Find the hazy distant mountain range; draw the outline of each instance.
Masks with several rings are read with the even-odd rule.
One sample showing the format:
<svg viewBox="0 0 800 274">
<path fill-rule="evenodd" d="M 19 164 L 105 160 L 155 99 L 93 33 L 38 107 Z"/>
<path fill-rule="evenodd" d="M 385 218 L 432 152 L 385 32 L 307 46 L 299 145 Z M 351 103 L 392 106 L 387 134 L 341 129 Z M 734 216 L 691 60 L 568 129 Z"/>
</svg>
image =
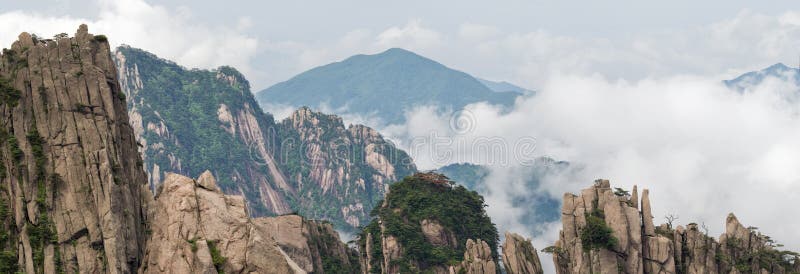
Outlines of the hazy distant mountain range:
<svg viewBox="0 0 800 274">
<path fill-rule="evenodd" d="M 525 181 L 521 183 L 524 190 L 508 194 L 511 201 L 512 206 L 524 209 L 524 217 L 518 221 L 536 230 L 535 225 L 557 221 L 560 214 L 560 205 L 558 200 L 551 197 L 545 192 L 539 190 L 542 181 L 547 177 L 576 171 L 571 167 L 569 162 L 563 161 L 558 161 L 545 157 L 536 160 L 533 165 L 517 167 L 514 171 L 524 175 Z M 513 182 L 507 182 L 493 178 L 492 168 L 488 166 L 465 163 L 456 163 L 439 168 L 436 172 L 441 173 L 469 189 L 475 191 L 481 195 L 488 196 L 495 191 L 501 191 L 502 187 L 494 184 L 513 184 Z"/>
<path fill-rule="evenodd" d="M 743 74 L 733 79 L 722 81 L 729 87 L 741 91 L 745 90 L 746 88 L 760 84 L 768 77 L 774 77 L 779 79 L 792 81 L 796 84 L 800 84 L 800 71 L 796 68 L 789 67 L 780 62 L 759 71 L 754 71 Z"/>
<path fill-rule="evenodd" d="M 403 49 L 393 48 L 378 54 L 353 56 L 345 60 L 318 67 L 302 73 L 284 82 L 279 83 L 257 93 L 256 97 L 261 105 L 277 104 L 288 105 L 294 107 L 307 106 L 318 109 L 324 107 L 332 109 L 335 114 L 354 114 L 378 118 L 385 123 L 399 123 L 404 121 L 404 111 L 422 106 L 435 106 L 445 110 L 458 110 L 471 103 L 484 102 L 506 106 L 512 105 L 516 97 L 529 90 L 504 82 L 495 82 L 478 79 L 466 73 L 452 69 L 440 63 Z"/>
</svg>

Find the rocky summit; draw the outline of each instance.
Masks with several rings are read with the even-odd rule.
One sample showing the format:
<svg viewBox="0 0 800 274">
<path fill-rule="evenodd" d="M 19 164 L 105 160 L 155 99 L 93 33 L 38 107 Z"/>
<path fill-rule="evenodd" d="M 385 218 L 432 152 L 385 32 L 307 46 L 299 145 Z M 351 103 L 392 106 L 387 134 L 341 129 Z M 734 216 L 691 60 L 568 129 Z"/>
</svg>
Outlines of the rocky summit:
<svg viewBox="0 0 800 274">
<path fill-rule="evenodd" d="M 375 209 L 371 215 L 376 217 L 361 233 L 358 238 L 361 267 L 364 273 L 460 273 L 483 274 L 505 273 L 512 274 L 539 274 L 543 273 L 537 252 L 530 241 L 516 234 L 507 232 L 505 235 L 506 241 L 502 246 L 502 260 L 504 268 L 500 266 L 500 255 L 498 251 L 499 239 L 496 228 L 486 214 L 483 198 L 474 191 L 470 191 L 441 174 L 431 172 L 418 173 L 390 186 L 390 190 L 380 207 Z"/>
<path fill-rule="evenodd" d="M 674 227 L 671 223 L 654 226 L 648 189 L 643 190 L 639 201 L 636 185 L 631 192 L 617 188 L 613 191 L 608 180 L 599 180 L 578 195 L 568 193 L 564 195 L 562 211 L 562 227 L 559 240 L 547 250 L 552 252 L 557 273 L 772 273 L 797 273 L 800 269 L 798 253 L 778 250 L 779 245 L 753 227 L 745 228 L 732 213 L 728 215 L 725 225 L 726 231 L 716 240 L 695 223 Z"/>
</svg>

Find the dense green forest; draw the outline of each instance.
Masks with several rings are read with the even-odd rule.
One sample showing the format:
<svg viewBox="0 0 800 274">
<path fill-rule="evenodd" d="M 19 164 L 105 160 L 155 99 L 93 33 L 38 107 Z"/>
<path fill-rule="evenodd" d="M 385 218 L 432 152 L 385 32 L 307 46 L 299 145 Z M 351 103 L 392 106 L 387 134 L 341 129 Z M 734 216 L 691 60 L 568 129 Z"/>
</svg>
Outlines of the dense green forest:
<svg viewBox="0 0 800 274">
<path fill-rule="evenodd" d="M 499 238 L 497 229 L 485 211 L 486 205 L 482 196 L 461 186 L 441 175 L 433 173 L 420 173 L 406 178 L 392 185 L 383 206 L 375 208 L 371 214 L 375 219 L 360 233 L 359 240 L 363 252 L 372 252 L 373 264 L 372 273 L 380 273 L 380 265 L 383 260 L 381 251 L 381 225 L 385 226 L 385 235 L 396 236 L 402 248 L 400 259 L 391 263 L 399 266 L 402 273 L 410 273 L 423 271 L 433 266 L 454 265 L 463 260 L 466 239 L 481 239 L 488 243 L 493 253 L 494 260 L 497 261 L 497 250 Z M 455 247 L 434 245 L 427 241 L 422 231 L 421 224 L 422 220 L 435 220 L 456 238 Z M 371 234 L 372 250 L 365 250 L 367 234 Z"/>
</svg>

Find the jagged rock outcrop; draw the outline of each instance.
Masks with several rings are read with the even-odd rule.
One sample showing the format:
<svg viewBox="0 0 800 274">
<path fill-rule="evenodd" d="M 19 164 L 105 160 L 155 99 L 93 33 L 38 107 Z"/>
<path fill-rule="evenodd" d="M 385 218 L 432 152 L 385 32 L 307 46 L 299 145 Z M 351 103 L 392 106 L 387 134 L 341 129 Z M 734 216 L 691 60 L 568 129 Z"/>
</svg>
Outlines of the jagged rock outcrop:
<svg viewBox="0 0 800 274">
<path fill-rule="evenodd" d="M 63 34 L 51 39 L 42 39 L 23 32 L 9 50 L 4 48 L 0 62 L 0 192 L 0 267 L 2 272 L 52 273 L 132 273 L 139 267 L 144 248 L 146 217 L 145 208 L 152 198 L 146 188 L 147 178 L 142 168 L 132 127 L 129 123 L 124 96 L 120 88 L 106 36 L 89 34 L 87 25 L 81 25 L 73 38 Z"/>
<path fill-rule="evenodd" d="M 527 240 L 518 234 L 506 232 L 505 237 L 505 241 L 502 247 L 502 260 L 506 273 L 513 274 L 542 274 L 543 272 L 542 266 L 537 253 L 530 240 Z"/>
<path fill-rule="evenodd" d="M 329 224 L 305 220 L 301 216 L 290 215 L 250 219 L 243 196 L 227 196 L 220 191 L 212 174 L 206 171 L 196 181 L 181 175 L 169 173 L 161 186 L 150 213 L 153 221 L 141 272 L 148 273 L 327 273 L 358 272 L 357 255 L 338 239 L 338 235 Z"/>
<path fill-rule="evenodd" d="M 411 158 L 404 152 L 385 140 L 377 131 L 360 125 L 345 127 L 340 118 L 301 108 L 284 121 L 276 122 L 273 117 L 259 108 L 251 93 L 249 84 L 242 74 L 230 67 L 221 67 L 215 70 L 188 69 L 139 49 L 121 45 L 113 55 L 120 73 L 121 86 L 127 97 L 131 119 L 153 190 L 167 172 L 196 176 L 208 168 L 218 177 L 220 188 L 226 193 L 243 195 L 254 217 L 295 212 L 317 219 L 331 220 L 338 229 L 351 231 L 369 221 L 368 213 L 383 196 L 387 185 L 416 171 Z"/>
<path fill-rule="evenodd" d="M 475 241 L 468 239 L 466 243 L 466 247 L 463 260 L 459 266 L 451 266 L 449 270 L 451 274 L 459 273 L 474 274 L 492 274 L 497 273 L 497 265 L 493 259 L 491 250 L 486 242 L 479 239 Z"/>
<path fill-rule="evenodd" d="M 620 189 L 612 190 L 608 180 L 597 180 L 592 187 L 582 190 L 580 195 L 565 193 L 562 211 L 562 229 L 559 239 L 551 249 L 557 273 L 758 273 L 792 273 L 800 270 L 800 260 L 797 253 L 777 250 L 777 245 L 768 237 L 753 229 L 745 228 L 732 213 L 726 219 L 726 230 L 719 238 L 719 243 L 694 223 L 674 228 L 669 223 L 654 227 L 648 189 L 642 191 L 641 203 L 632 199 L 638 197 L 637 188 L 630 194 Z"/>
<path fill-rule="evenodd" d="M 495 273 L 498 267 L 497 243 L 498 239 L 497 230 L 485 212 L 483 198 L 478 194 L 452 182 L 445 176 L 434 173 L 418 173 L 391 185 L 390 190 L 380 207 L 372 213 L 376 216 L 359 235 L 358 240 L 362 273 L 458 273 Z"/>
</svg>

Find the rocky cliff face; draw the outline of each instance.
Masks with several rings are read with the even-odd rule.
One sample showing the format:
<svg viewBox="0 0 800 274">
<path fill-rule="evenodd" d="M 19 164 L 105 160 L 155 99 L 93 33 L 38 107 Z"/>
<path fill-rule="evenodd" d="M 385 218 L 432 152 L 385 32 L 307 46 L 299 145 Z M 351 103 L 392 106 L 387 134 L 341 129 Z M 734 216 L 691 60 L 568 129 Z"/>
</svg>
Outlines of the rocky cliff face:
<svg viewBox="0 0 800 274">
<path fill-rule="evenodd" d="M 145 51 L 122 45 L 114 54 L 123 92 L 126 94 L 132 124 L 135 131 L 151 186 L 154 190 L 168 172 L 197 176 L 205 170 L 210 170 L 217 175 L 220 187 L 224 192 L 243 195 L 254 216 L 281 214 L 293 212 L 288 199 L 297 192 L 287 182 L 272 156 L 276 148 L 275 124 L 271 116 L 260 111 L 250 93 L 249 84 L 239 72 L 229 67 L 221 67 L 216 70 L 189 70 L 169 61 L 161 59 Z"/>
<path fill-rule="evenodd" d="M 542 266 L 537 253 L 530 240 L 527 240 L 518 234 L 506 232 L 505 237 L 505 241 L 502 246 L 502 260 L 506 273 L 513 274 L 542 274 L 543 272 Z"/>
<path fill-rule="evenodd" d="M 368 220 L 367 213 L 383 195 L 387 184 L 416 171 L 410 157 L 386 141 L 374 130 L 358 125 L 345 128 L 340 118 L 310 111 L 306 108 L 298 110 L 287 120 L 277 123 L 271 115 L 261 111 L 252 96 L 247 80 L 233 68 L 223 67 L 216 70 L 190 70 L 139 49 L 124 46 L 117 49 L 114 56 L 120 75 L 122 89 L 127 96 L 131 119 L 153 190 L 168 171 L 195 177 L 205 170 L 210 170 L 217 176 L 220 188 L 226 193 L 243 195 L 253 216 L 276 215 L 295 212 L 314 218 L 331 220 L 338 229 L 352 230 Z"/>
<path fill-rule="evenodd" d="M 608 180 L 597 180 L 594 185 L 582 191 L 580 195 L 565 193 L 562 212 L 563 227 L 559 239 L 551 249 L 558 273 L 766 273 L 795 273 L 800 270 L 800 260 L 797 253 L 776 250 L 777 245 L 768 237 L 751 228 L 745 228 L 732 213 L 726 219 L 726 231 L 716 241 L 694 223 L 674 228 L 669 224 L 654 227 L 648 190 L 643 190 L 640 203 L 636 186 L 630 193 L 623 190 L 612 190 Z"/>
<path fill-rule="evenodd" d="M 485 274 L 490 274 L 497 273 L 498 267 L 492 255 L 492 251 L 487 243 L 487 242 L 478 239 L 474 241 L 472 239 L 468 239 L 466 243 L 465 253 L 460 265 L 450 266 L 449 273 Z"/>
<path fill-rule="evenodd" d="M 340 224 L 343 227 L 360 227 L 369 220 L 368 213 L 387 192 L 389 184 L 415 172 L 416 167 L 408 155 L 383 138 L 376 130 L 360 125 L 351 125 L 346 128 L 341 118 L 316 112 L 304 107 L 297 110 L 288 118 L 281 122 L 280 130 L 282 143 L 279 161 L 289 179 L 302 195 L 297 206 L 298 211 L 306 214 L 310 217 L 345 222 Z"/>
<path fill-rule="evenodd" d="M 181 175 L 168 173 L 162 185 L 150 213 L 153 221 L 141 272 L 146 273 L 327 273 L 358 272 L 358 266 L 355 252 L 342 243 L 330 224 L 309 221 L 295 215 L 250 219 L 243 197 L 223 195 L 214 177 L 207 170 L 196 181 Z"/>
<path fill-rule="evenodd" d="M 0 61 L 0 186 L 0 247 L 2 251 L 0 266 L 2 272 L 52 273 L 56 272 L 81 273 L 131 273 L 138 269 L 144 248 L 146 216 L 145 209 L 150 197 L 146 188 L 147 178 L 138 155 L 133 129 L 128 121 L 124 95 L 121 90 L 105 36 L 88 34 L 87 25 L 81 25 L 73 39 L 63 35 L 43 40 L 23 32 L 9 49 L 4 49 Z"/>
</svg>

